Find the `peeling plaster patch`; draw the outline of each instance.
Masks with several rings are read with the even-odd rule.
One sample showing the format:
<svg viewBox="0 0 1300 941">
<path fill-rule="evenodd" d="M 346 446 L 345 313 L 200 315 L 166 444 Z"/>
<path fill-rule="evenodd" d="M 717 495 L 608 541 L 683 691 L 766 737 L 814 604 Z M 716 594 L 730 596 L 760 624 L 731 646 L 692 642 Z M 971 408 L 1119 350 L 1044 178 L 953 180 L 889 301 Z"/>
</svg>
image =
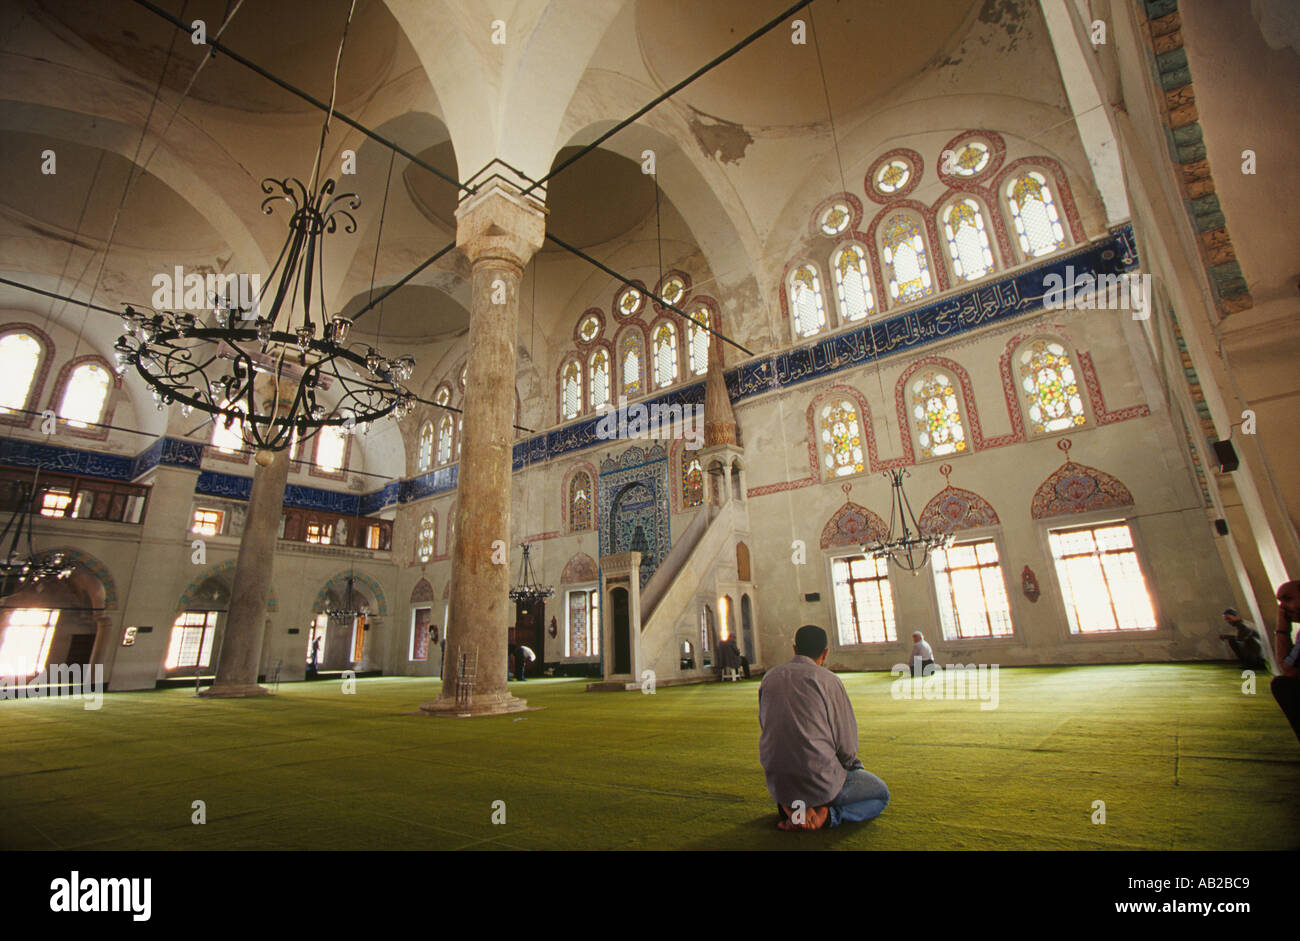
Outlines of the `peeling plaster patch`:
<svg viewBox="0 0 1300 941">
<path fill-rule="evenodd" d="M 695 115 L 690 121 L 690 128 L 705 153 L 716 157 L 723 163 L 738 163 L 754 140 L 742 125 L 712 117 L 692 108 Z"/>
<path fill-rule="evenodd" d="M 937 69 L 959 65 L 970 52 L 969 43 L 976 39 L 981 46 L 987 47 L 993 44 L 989 34 L 995 32 L 998 26 L 1005 32 L 1008 42 L 998 50 L 1002 55 L 1015 50 L 1026 29 L 1026 22 L 1030 14 L 1025 0 L 984 0 L 977 17 L 977 22 L 985 28 L 975 27 L 956 51 L 937 63 Z M 977 30 L 983 34 L 976 35 Z"/>
</svg>

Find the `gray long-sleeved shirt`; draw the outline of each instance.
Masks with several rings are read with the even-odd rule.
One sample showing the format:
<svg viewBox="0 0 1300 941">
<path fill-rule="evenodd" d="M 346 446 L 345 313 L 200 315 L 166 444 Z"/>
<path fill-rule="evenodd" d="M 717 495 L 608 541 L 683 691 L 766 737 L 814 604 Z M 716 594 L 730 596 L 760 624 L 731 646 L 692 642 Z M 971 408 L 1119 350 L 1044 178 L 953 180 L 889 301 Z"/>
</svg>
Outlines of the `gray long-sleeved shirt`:
<svg viewBox="0 0 1300 941">
<path fill-rule="evenodd" d="M 846 769 L 856 763 L 858 740 L 857 723 L 846 690 L 837 676 L 807 657 L 799 655 L 767 672 L 759 689 L 760 760 L 764 768 L 767 786 L 774 800 L 788 806 L 801 799 L 807 808 L 827 805 L 839 794 L 846 780 Z"/>
</svg>

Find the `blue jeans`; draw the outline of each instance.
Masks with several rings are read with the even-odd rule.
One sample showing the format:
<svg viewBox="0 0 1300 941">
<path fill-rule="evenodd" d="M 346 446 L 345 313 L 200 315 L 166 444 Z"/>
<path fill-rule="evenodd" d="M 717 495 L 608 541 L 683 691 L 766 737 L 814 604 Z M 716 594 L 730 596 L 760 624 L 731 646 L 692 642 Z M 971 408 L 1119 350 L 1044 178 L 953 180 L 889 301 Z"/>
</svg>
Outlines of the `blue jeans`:
<svg viewBox="0 0 1300 941">
<path fill-rule="evenodd" d="M 883 780 L 859 766 L 849 770 L 842 790 L 829 806 L 828 827 L 836 827 L 843 823 L 861 822 L 873 819 L 883 811 L 889 802 L 889 792 Z"/>
</svg>

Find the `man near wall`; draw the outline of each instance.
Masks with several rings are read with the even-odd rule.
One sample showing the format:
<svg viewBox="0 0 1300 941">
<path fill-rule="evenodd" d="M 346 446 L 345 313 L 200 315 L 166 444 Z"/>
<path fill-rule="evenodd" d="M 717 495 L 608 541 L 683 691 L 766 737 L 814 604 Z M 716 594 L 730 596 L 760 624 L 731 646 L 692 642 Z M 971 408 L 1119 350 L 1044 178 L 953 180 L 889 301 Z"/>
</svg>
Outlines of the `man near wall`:
<svg viewBox="0 0 1300 941">
<path fill-rule="evenodd" d="M 1277 591 L 1279 606 L 1275 634 L 1275 648 L 1280 674 L 1271 680 L 1271 691 L 1297 736 L 1300 740 L 1300 665 L 1297 661 L 1300 656 L 1300 643 L 1292 643 L 1292 627 L 1294 622 L 1300 621 L 1300 581 L 1292 580 L 1283 584 Z"/>
<path fill-rule="evenodd" d="M 889 793 L 884 781 L 864 769 L 858 757 L 858 730 L 852 707 L 842 681 L 824 666 L 829 651 L 826 631 L 814 625 L 805 625 L 796 631 L 793 659 L 766 672 L 759 689 L 760 757 L 768 788 L 782 815 L 777 827 L 785 831 L 812 830 L 869 820 L 880 814 L 888 803 Z"/>
<path fill-rule="evenodd" d="M 1259 671 L 1268 669 L 1259 636 L 1253 625 L 1243 619 L 1235 609 L 1229 608 L 1224 610 L 1223 617 L 1228 626 L 1234 629 L 1234 634 L 1221 634 L 1220 637 L 1226 641 L 1243 668 Z"/>
</svg>

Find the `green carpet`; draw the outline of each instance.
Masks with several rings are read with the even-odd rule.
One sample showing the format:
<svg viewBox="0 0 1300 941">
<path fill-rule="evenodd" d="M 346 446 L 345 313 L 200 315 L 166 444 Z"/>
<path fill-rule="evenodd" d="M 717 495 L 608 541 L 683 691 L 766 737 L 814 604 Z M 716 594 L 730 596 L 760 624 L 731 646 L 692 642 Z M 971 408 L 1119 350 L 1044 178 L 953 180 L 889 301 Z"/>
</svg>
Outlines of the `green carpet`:
<svg viewBox="0 0 1300 941">
<path fill-rule="evenodd" d="M 975 701 L 902 701 L 891 698 L 889 674 L 842 674 L 858 715 L 863 764 L 888 782 L 893 801 L 876 821 L 803 835 L 779 833 L 757 758 L 757 682 L 664 688 L 655 693 L 585 693 L 582 680 L 533 680 L 510 687 L 540 711 L 475 720 L 431 719 L 412 714 L 438 691 L 438 681 L 395 678 L 360 680 L 353 695 L 342 695 L 339 682 L 284 684 L 273 700 L 197 700 L 186 690 L 107 694 L 99 712 L 76 700 L 0 701 L 0 846 L 9 849 L 1276 849 L 1300 847 L 1300 746 L 1262 681 L 1255 695 L 1242 695 L 1238 670 L 1212 663 L 1001 670 L 999 708 L 983 711 Z M 195 800 L 206 801 L 207 824 L 190 823 Z M 493 801 L 505 801 L 505 824 L 492 824 Z M 1091 822 L 1096 800 L 1105 801 L 1106 824 Z"/>
</svg>

